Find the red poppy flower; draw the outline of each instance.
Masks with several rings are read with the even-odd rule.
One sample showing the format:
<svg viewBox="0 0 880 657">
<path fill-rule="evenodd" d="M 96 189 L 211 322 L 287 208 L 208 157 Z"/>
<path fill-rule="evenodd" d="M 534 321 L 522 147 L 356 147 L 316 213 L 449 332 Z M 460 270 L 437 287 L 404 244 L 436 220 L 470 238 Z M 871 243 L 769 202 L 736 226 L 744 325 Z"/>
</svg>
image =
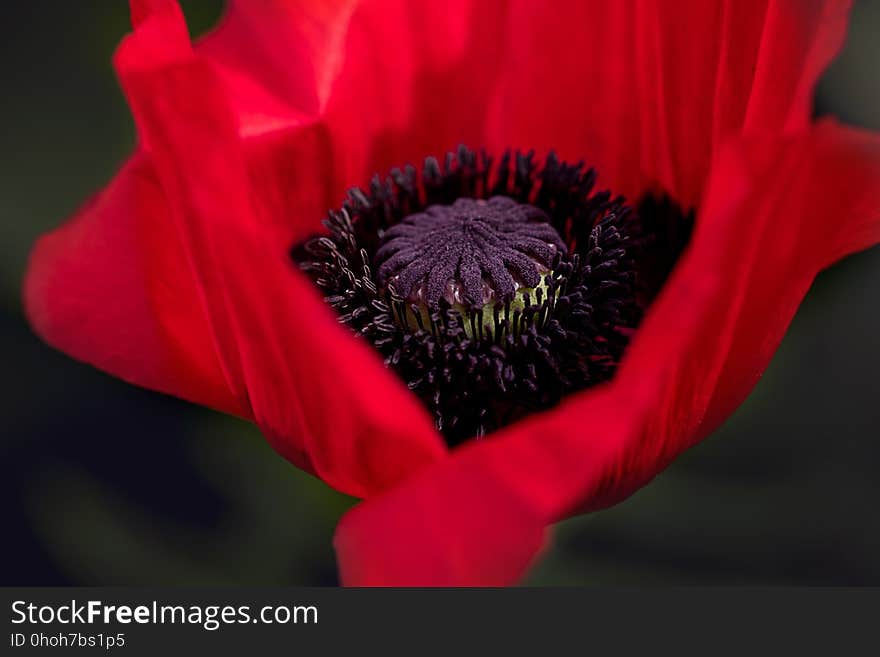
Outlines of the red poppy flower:
<svg viewBox="0 0 880 657">
<path fill-rule="evenodd" d="M 172 0 L 131 0 L 134 31 L 120 46 L 114 62 L 138 125 L 139 147 L 113 181 L 64 226 L 39 240 L 31 259 L 24 292 L 28 316 L 41 337 L 61 350 L 129 381 L 253 420 L 282 455 L 342 491 L 366 499 L 341 521 L 335 540 L 343 582 L 350 584 L 504 584 L 516 581 L 539 552 L 549 525 L 563 517 L 616 503 L 650 480 L 681 452 L 710 434 L 742 401 L 760 377 L 815 274 L 839 258 L 880 241 L 880 137 L 827 120 L 811 125 L 811 96 L 815 81 L 843 40 L 849 3 L 836 0 L 536 2 L 363 0 L 267 2 L 234 0 L 218 29 L 192 47 L 179 9 Z M 634 215 L 613 197 L 594 192 L 592 173 L 559 162 L 588 160 L 600 185 L 637 202 L 651 192 L 672 199 L 662 207 L 695 210 L 694 234 L 634 332 L 611 298 L 613 317 L 597 327 L 582 293 L 568 295 L 562 350 L 548 354 L 558 368 L 580 362 L 580 392 L 450 450 L 425 405 L 365 340 L 340 323 L 318 288 L 293 265 L 288 250 L 320 232 L 320 221 L 352 185 L 365 185 L 372 174 L 445 152 L 460 142 L 486 148 L 496 164 L 481 168 L 466 149 L 445 170 L 428 163 L 420 183 L 403 171 L 330 219 L 365 214 L 391 189 L 395 211 L 409 197 L 417 211 L 435 212 L 404 187 L 454 180 L 480 199 L 457 216 L 468 230 L 499 230 L 494 213 L 520 212 L 525 228 L 496 259 L 457 237 L 458 263 L 451 274 L 436 263 L 408 272 L 389 264 L 385 281 L 409 281 L 416 295 L 446 294 L 457 285 L 472 309 L 511 292 L 499 262 L 519 277 L 558 276 L 557 267 L 586 277 L 584 259 L 614 250 L 614 267 L 630 257 L 612 241 L 583 252 L 597 225 L 621 232 L 639 227 Z M 436 257 L 446 243 L 432 236 L 432 251 L 403 227 L 393 232 L 407 239 L 384 252 Z M 525 159 L 497 163 L 507 148 L 536 149 L 550 178 Z M 534 240 L 561 251 L 582 250 L 581 264 L 561 263 Z M 317 251 L 330 259 L 341 242 L 310 242 L 313 273 Z M 559 211 L 561 188 L 590 208 Z M 381 326 L 408 336 L 419 333 L 407 318 Z M 551 215 L 594 217 L 587 231 Z M 629 274 L 607 284 L 637 294 Z M 544 202 L 515 186 L 540 182 Z M 509 177 L 490 189 L 515 200 L 488 201 L 491 179 Z M 490 281 L 488 296 L 481 297 L 474 276 Z M 546 287 L 544 304 L 568 294 Z M 624 335 L 622 359 L 609 347 Z M 544 233 L 543 212 L 560 237 Z M 609 375 L 591 379 L 599 362 Z M 515 366 L 507 381 L 521 387 Z M 507 365 L 504 345 L 493 353 Z"/>
</svg>

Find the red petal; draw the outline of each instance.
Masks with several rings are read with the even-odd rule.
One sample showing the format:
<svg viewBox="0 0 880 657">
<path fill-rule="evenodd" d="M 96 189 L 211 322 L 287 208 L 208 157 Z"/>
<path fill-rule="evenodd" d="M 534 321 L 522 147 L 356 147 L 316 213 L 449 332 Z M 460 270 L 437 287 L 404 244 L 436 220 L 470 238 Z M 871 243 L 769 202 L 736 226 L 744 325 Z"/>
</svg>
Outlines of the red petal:
<svg viewBox="0 0 880 657">
<path fill-rule="evenodd" d="M 775 176 L 777 184 L 767 186 L 777 193 L 763 198 L 763 206 L 787 224 L 784 229 L 776 228 L 776 234 L 767 237 L 759 248 L 763 252 L 772 251 L 772 263 L 765 257 L 749 276 L 756 302 L 750 304 L 748 314 L 740 312 L 732 337 L 699 437 L 710 433 L 741 403 L 760 377 L 776 349 L 815 273 L 845 256 L 880 242 L 880 135 L 841 126 L 826 120 L 819 127 L 812 142 L 794 144 L 781 154 L 748 152 L 748 166 L 759 175 Z M 775 159 L 784 157 L 797 174 L 790 179 L 775 171 Z M 803 218 L 800 226 L 788 225 L 791 216 Z M 787 267 L 790 272 L 787 280 L 778 275 Z"/>
<path fill-rule="evenodd" d="M 264 215 L 282 223 L 280 237 L 288 241 L 315 225 L 309 221 L 337 202 L 345 188 L 391 166 L 443 152 L 458 143 L 485 144 L 496 152 L 511 145 L 542 150 L 556 149 L 569 159 L 585 158 L 599 170 L 603 184 L 635 198 L 653 183 L 667 188 L 684 206 L 698 206 L 714 149 L 729 135 L 763 130 L 794 131 L 808 126 L 813 85 L 843 40 L 850 0 L 641 1 L 556 3 L 551 12 L 542 3 L 459 0 L 440 4 L 385 0 L 355 3 L 290 2 L 270 8 L 252 0 L 237 0 L 219 31 L 201 46 L 223 73 L 245 134 L 267 129 L 259 117 L 278 114 L 269 96 L 290 110 L 310 127 L 277 137 L 277 131 L 264 133 L 264 147 L 253 157 L 269 190 L 290 190 L 285 197 L 263 191 L 260 197 L 276 201 Z M 302 217 L 301 232 L 291 234 L 292 216 Z M 257 102 L 256 112 L 240 104 Z M 293 175 L 306 182 L 291 186 Z M 310 160 L 327 166 L 308 166 Z"/>
<path fill-rule="evenodd" d="M 132 157 L 109 186 L 90 201 L 70 222 L 40 240 L 31 254 L 24 292 L 26 311 L 35 330 L 50 344 L 128 381 L 239 415 L 249 414 L 235 394 L 218 361 L 206 318 L 199 308 L 198 291 L 189 274 L 185 253 L 169 215 L 168 202 L 149 157 L 141 151 Z M 142 0 L 132 3 L 132 21 L 151 37 L 137 42 L 142 49 L 133 60 L 146 64 L 186 55 L 190 51 L 187 33 L 176 3 L 169 0 Z"/>
<path fill-rule="evenodd" d="M 235 0 L 219 27 L 197 46 L 209 60 L 223 83 L 243 136 L 268 135 L 294 126 L 315 125 L 325 139 L 325 156 L 333 161 L 324 180 L 334 205 L 348 186 L 364 183 L 372 173 L 410 162 L 420 163 L 427 154 L 441 155 L 461 142 L 484 143 L 486 111 L 496 79 L 505 65 L 505 3 L 500 0 L 453 0 L 443 3 L 413 3 L 406 0 L 352 1 L 298 0 L 282 3 Z"/>
<path fill-rule="evenodd" d="M 164 5 L 158 14 L 143 14 L 136 32 L 121 45 L 115 62 L 135 114 L 145 151 L 78 220 L 46 238 L 36 252 L 27 282 L 29 316 L 49 341 L 124 378 L 228 410 L 232 407 L 257 422 L 281 453 L 342 491 L 363 497 L 391 485 L 415 469 L 447 452 L 425 411 L 364 343 L 350 338 L 305 278 L 295 271 L 286 255 L 287 246 L 266 229 L 266 212 L 255 204 L 260 190 L 251 187 L 251 170 L 237 133 L 235 119 L 211 68 L 176 37 L 186 33 L 168 27 Z"/>
<path fill-rule="evenodd" d="M 362 496 L 391 485 L 417 467 L 446 453 L 424 410 L 365 344 L 350 339 L 306 280 L 294 271 L 284 248 L 268 236 L 256 211 L 250 173 L 239 141 L 235 118 L 213 73 L 200 57 L 185 57 L 173 63 L 143 72 L 143 58 L 130 65 L 131 46 L 140 54 L 148 35 L 138 32 L 119 48 L 116 63 L 141 133 L 150 150 L 169 200 L 172 219 L 181 236 L 222 361 L 240 398 L 247 404 L 254 418 L 280 452 L 343 491 Z"/>
<path fill-rule="evenodd" d="M 517 36 L 510 33 L 505 23 L 507 4 L 498 0 L 453 0 L 441 3 L 388 0 L 381 2 L 362 2 L 351 22 L 345 44 L 346 57 L 328 97 L 322 119 L 328 126 L 334 143 L 336 166 L 343 182 L 359 181 L 366 175 L 405 163 L 420 164 L 427 155 L 441 155 L 462 143 L 483 145 L 488 128 L 486 111 L 498 80 L 508 65 L 507 49 Z"/>
<path fill-rule="evenodd" d="M 634 197 L 648 184 L 661 183 L 686 206 L 698 204 L 713 148 L 725 136 L 755 129 L 795 130 L 807 125 L 812 84 L 843 39 L 849 0 L 746 0 L 742 2 L 574 1 L 555 4 L 551 12 L 541 3 L 460 0 L 439 4 L 397 0 L 263 3 L 252 0 L 235 0 L 220 26 L 198 45 L 220 77 L 242 135 L 249 138 L 249 157 L 268 207 L 264 220 L 282 241 L 301 235 L 292 226 L 313 228 L 326 207 L 336 205 L 348 186 L 364 183 L 373 172 L 449 150 L 462 142 L 498 151 L 508 146 L 558 150 L 569 159 L 587 158 L 603 175 L 603 184 Z M 172 0 L 139 0 L 132 5 L 141 28 L 173 34 L 174 49 L 161 40 L 133 59 L 149 62 L 187 44 L 179 25 L 170 24 L 177 7 Z M 289 184 L 292 172 L 300 183 Z"/>
<path fill-rule="evenodd" d="M 218 27 L 198 44 L 198 50 L 211 60 L 223 83 L 243 135 L 253 135 L 303 123 L 317 116 L 324 104 L 345 52 L 345 39 L 352 15 L 359 3 L 353 0 L 303 0 L 269 3 L 250 0 L 231 0 L 226 14 Z"/>
<path fill-rule="evenodd" d="M 633 197 L 651 183 L 660 183 L 685 206 L 697 206 L 714 149 L 724 137 L 754 130 L 797 130 L 808 125 L 812 90 L 818 76 L 841 45 L 845 31 L 849 0 L 728 0 L 720 3 L 697 0 L 597 2 L 572 2 L 548 12 L 544 4 L 524 0 L 513 5 L 508 23 L 516 45 L 507 54 L 503 76 L 491 110 L 489 144 L 496 148 L 507 145 L 544 150 L 556 147 L 565 158 L 585 158 L 599 170 L 605 185 Z"/>
<path fill-rule="evenodd" d="M 813 84 L 843 42 L 850 0 L 669 0 L 563 0 L 550 5 L 528 1 L 459 0 L 443 3 L 413 3 L 402 0 L 267 3 L 237 0 L 219 29 L 199 46 L 213 61 L 226 86 L 243 134 L 259 134 L 316 121 L 324 127 L 332 160 L 334 198 L 348 185 L 363 183 L 370 173 L 445 152 L 461 142 L 498 151 L 510 146 L 545 151 L 555 148 L 568 159 L 585 158 L 601 172 L 604 184 L 633 197 L 649 184 L 661 184 L 687 207 L 698 205 L 714 150 L 727 136 L 759 130 L 797 131 L 809 125 Z"/>
<path fill-rule="evenodd" d="M 26 312 L 34 328 L 46 341 L 61 350 L 131 382 L 236 414 L 246 413 L 224 380 L 204 316 L 199 309 L 197 292 L 186 266 L 185 256 L 169 217 L 167 200 L 146 157 L 141 152 L 125 165 L 110 186 L 95 197 L 68 224 L 39 240 L 30 258 L 24 293 Z"/>
<path fill-rule="evenodd" d="M 455 468 L 434 468 L 413 486 L 403 485 L 347 514 L 338 526 L 334 543 L 342 581 L 349 585 L 364 586 L 442 586 L 446 585 L 499 586 L 511 584 L 531 564 L 546 541 L 546 522 L 518 496 L 487 476 L 482 463 L 459 459 Z"/>
<path fill-rule="evenodd" d="M 346 584 L 503 584 L 517 580 L 539 546 L 540 527 L 573 512 L 617 502 L 651 479 L 682 451 L 707 435 L 746 395 L 765 368 L 795 310 L 816 273 L 839 256 L 880 241 L 880 136 L 847 130 L 827 122 L 807 136 L 787 141 L 755 139 L 726 147 L 713 170 L 693 243 L 643 323 L 612 384 L 571 397 L 559 408 L 517 424 L 482 443 L 473 443 L 384 495 L 361 504 L 344 519 L 337 530 L 337 548 Z M 479 526 L 497 517 L 490 543 Z"/>
<path fill-rule="evenodd" d="M 485 134 L 485 113 L 495 80 L 504 64 L 504 4 L 498 0 L 454 0 L 444 3 L 413 3 L 403 0 L 321 2 L 306 0 L 270 4 L 248 0 L 236 0 L 218 28 L 196 47 L 207 57 L 222 82 L 242 135 L 247 138 L 251 169 L 260 169 L 253 184 L 271 189 L 272 210 L 264 214 L 270 223 L 284 217 L 288 230 L 279 234 L 289 242 L 292 216 L 312 231 L 327 208 L 337 206 L 349 186 L 366 183 L 371 174 L 410 162 L 420 163 L 427 154 L 441 155 L 461 142 L 481 144 Z M 312 197 L 302 199 L 303 190 Z"/>
</svg>

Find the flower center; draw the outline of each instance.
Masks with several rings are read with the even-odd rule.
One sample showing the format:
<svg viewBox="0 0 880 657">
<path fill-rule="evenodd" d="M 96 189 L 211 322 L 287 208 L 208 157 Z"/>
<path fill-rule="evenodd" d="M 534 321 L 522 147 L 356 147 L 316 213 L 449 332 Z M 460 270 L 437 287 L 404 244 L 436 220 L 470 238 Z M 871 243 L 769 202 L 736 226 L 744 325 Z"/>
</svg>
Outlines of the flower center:
<svg viewBox="0 0 880 657">
<path fill-rule="evenodd" d="M 431 205 L 423 212 L 408 215 L 384 233 L 375 256 L 378 283 L 383 288 L 404 299 L 409 307 L 417 309 L 420 318 L 404 310 L 402 322 L 414 329 L 423 326 L 440 306 L 441 299 L 464 317 L 467 331 L 473 313 L 481 311 L 490 318 L 496 305 L 522 308 L 532 298 L 546 295 L 544 280 L 557 254 L 566 255 L 567 247 L 543 210 L 528 204 L 519 203 L 508 197 L 494 196 L 488 199 L 459 198 L 449 205 Z"/>
<path fill-rule="evenodd" d="M 323 292 L 326 302 L 337 311 L 339 321 L 369 343 L 431 411 L 437 428 L 451 445 L 494 430 L 532 412 L 553 406 L 565 396 L 611 378 L 643 313 L 686 244 L 693 219 L 673 203 L 645 199 L 636 213 L 622 197 L 594 189 L 597 174 L 582 163 L 568 164 L 550 153 L 542 164 L 535 162 L 532 153 L 503 153 L 498 159 L 461 147 L 441 162 L 429 156 L 420 171 L 411 166 L 391 170 L 387 178 L 374 177 L 367 190 L 352 189 L 342 207 L 327 214 L 325 232 L 293 247 L 292 255 Z"/>
</svg>

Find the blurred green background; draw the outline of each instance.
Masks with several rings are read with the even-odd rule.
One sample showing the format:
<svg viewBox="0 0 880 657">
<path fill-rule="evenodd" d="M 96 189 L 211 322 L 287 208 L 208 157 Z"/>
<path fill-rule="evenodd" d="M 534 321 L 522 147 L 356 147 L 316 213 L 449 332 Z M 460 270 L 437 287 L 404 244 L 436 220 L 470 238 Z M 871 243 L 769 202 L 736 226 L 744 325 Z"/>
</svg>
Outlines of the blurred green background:
<svg viewBox="0 0 880 657">
<path fill-rule="evenodd" d="M 127 3 L 120 1 L 79 3 L 30 0 L 2 5 L 3 157 L 0 166 L 0 331 L 2 335 L 2 420 L 0 494 L 3 507 L 2 584 L 334 584 L 337 580 L 331 538 L 336 521 L 353 502 L 285 463 L 249 424 L 120 382 L 51 350 L 34 337 L 22 319 L 19 291 L 28 250 L 37 235 L 55 226 L 109 179 L 133 145 L 133 126 L 110 66 L 110 54 L 128 27 Z M 880 370 L 880 248 L 852 257 L 821 276 L 806 300 L 770 368 L 750 398 L 715 436 L 683 456 L 651 485 L 618 507 L 560 524 L 554 546 L 527 582 L 534 584 L 880 584 L 880 411 L 878 377 Z M 856 2 L 848 46 L 820 85 L 816 111 L 879 130 L 880 1 Z M 183 2 L 193 33 L 206 30 L 222 12 L 221 1 Z"/>
</svg>

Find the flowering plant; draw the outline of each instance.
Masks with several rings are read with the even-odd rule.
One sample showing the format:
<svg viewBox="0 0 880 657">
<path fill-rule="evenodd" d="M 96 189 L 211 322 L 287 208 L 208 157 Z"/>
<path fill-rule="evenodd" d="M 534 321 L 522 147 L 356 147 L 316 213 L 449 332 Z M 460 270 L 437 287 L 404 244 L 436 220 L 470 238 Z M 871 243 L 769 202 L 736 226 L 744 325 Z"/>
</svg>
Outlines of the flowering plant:
<svg viewBox="0 0 880 657">
<path fill-rule="evenodd" d="M 535 2 L 456 0 L 441 4 L 380 0 L 233 2 L 219 28 L 193 46 L 174 0 L 131 0 L 134 32 L 121 43 L 114 62 L 138 126 L 139 146 L 112 182 L 62 227 L 39 240 L 31 259 L 24 292 L 29 321 L 48 343 L 129 381 L 253 420 L 282 455 L 335 488 L 366 500 L 342 518 L 335 539 L 342 577 L 347 584 L 505 584 L 515 582 L 539 553 L 549 525 L 566 516 L 615 504 L 646 483 L 685 449 L 706 437 L 738 406 L 759 379 L 816 273 L 842 257 L 880 241 L 880 136 L 811 117 L 812 86 L 844 38 L 848 4 L 839 0 Z"/>
</svg>

